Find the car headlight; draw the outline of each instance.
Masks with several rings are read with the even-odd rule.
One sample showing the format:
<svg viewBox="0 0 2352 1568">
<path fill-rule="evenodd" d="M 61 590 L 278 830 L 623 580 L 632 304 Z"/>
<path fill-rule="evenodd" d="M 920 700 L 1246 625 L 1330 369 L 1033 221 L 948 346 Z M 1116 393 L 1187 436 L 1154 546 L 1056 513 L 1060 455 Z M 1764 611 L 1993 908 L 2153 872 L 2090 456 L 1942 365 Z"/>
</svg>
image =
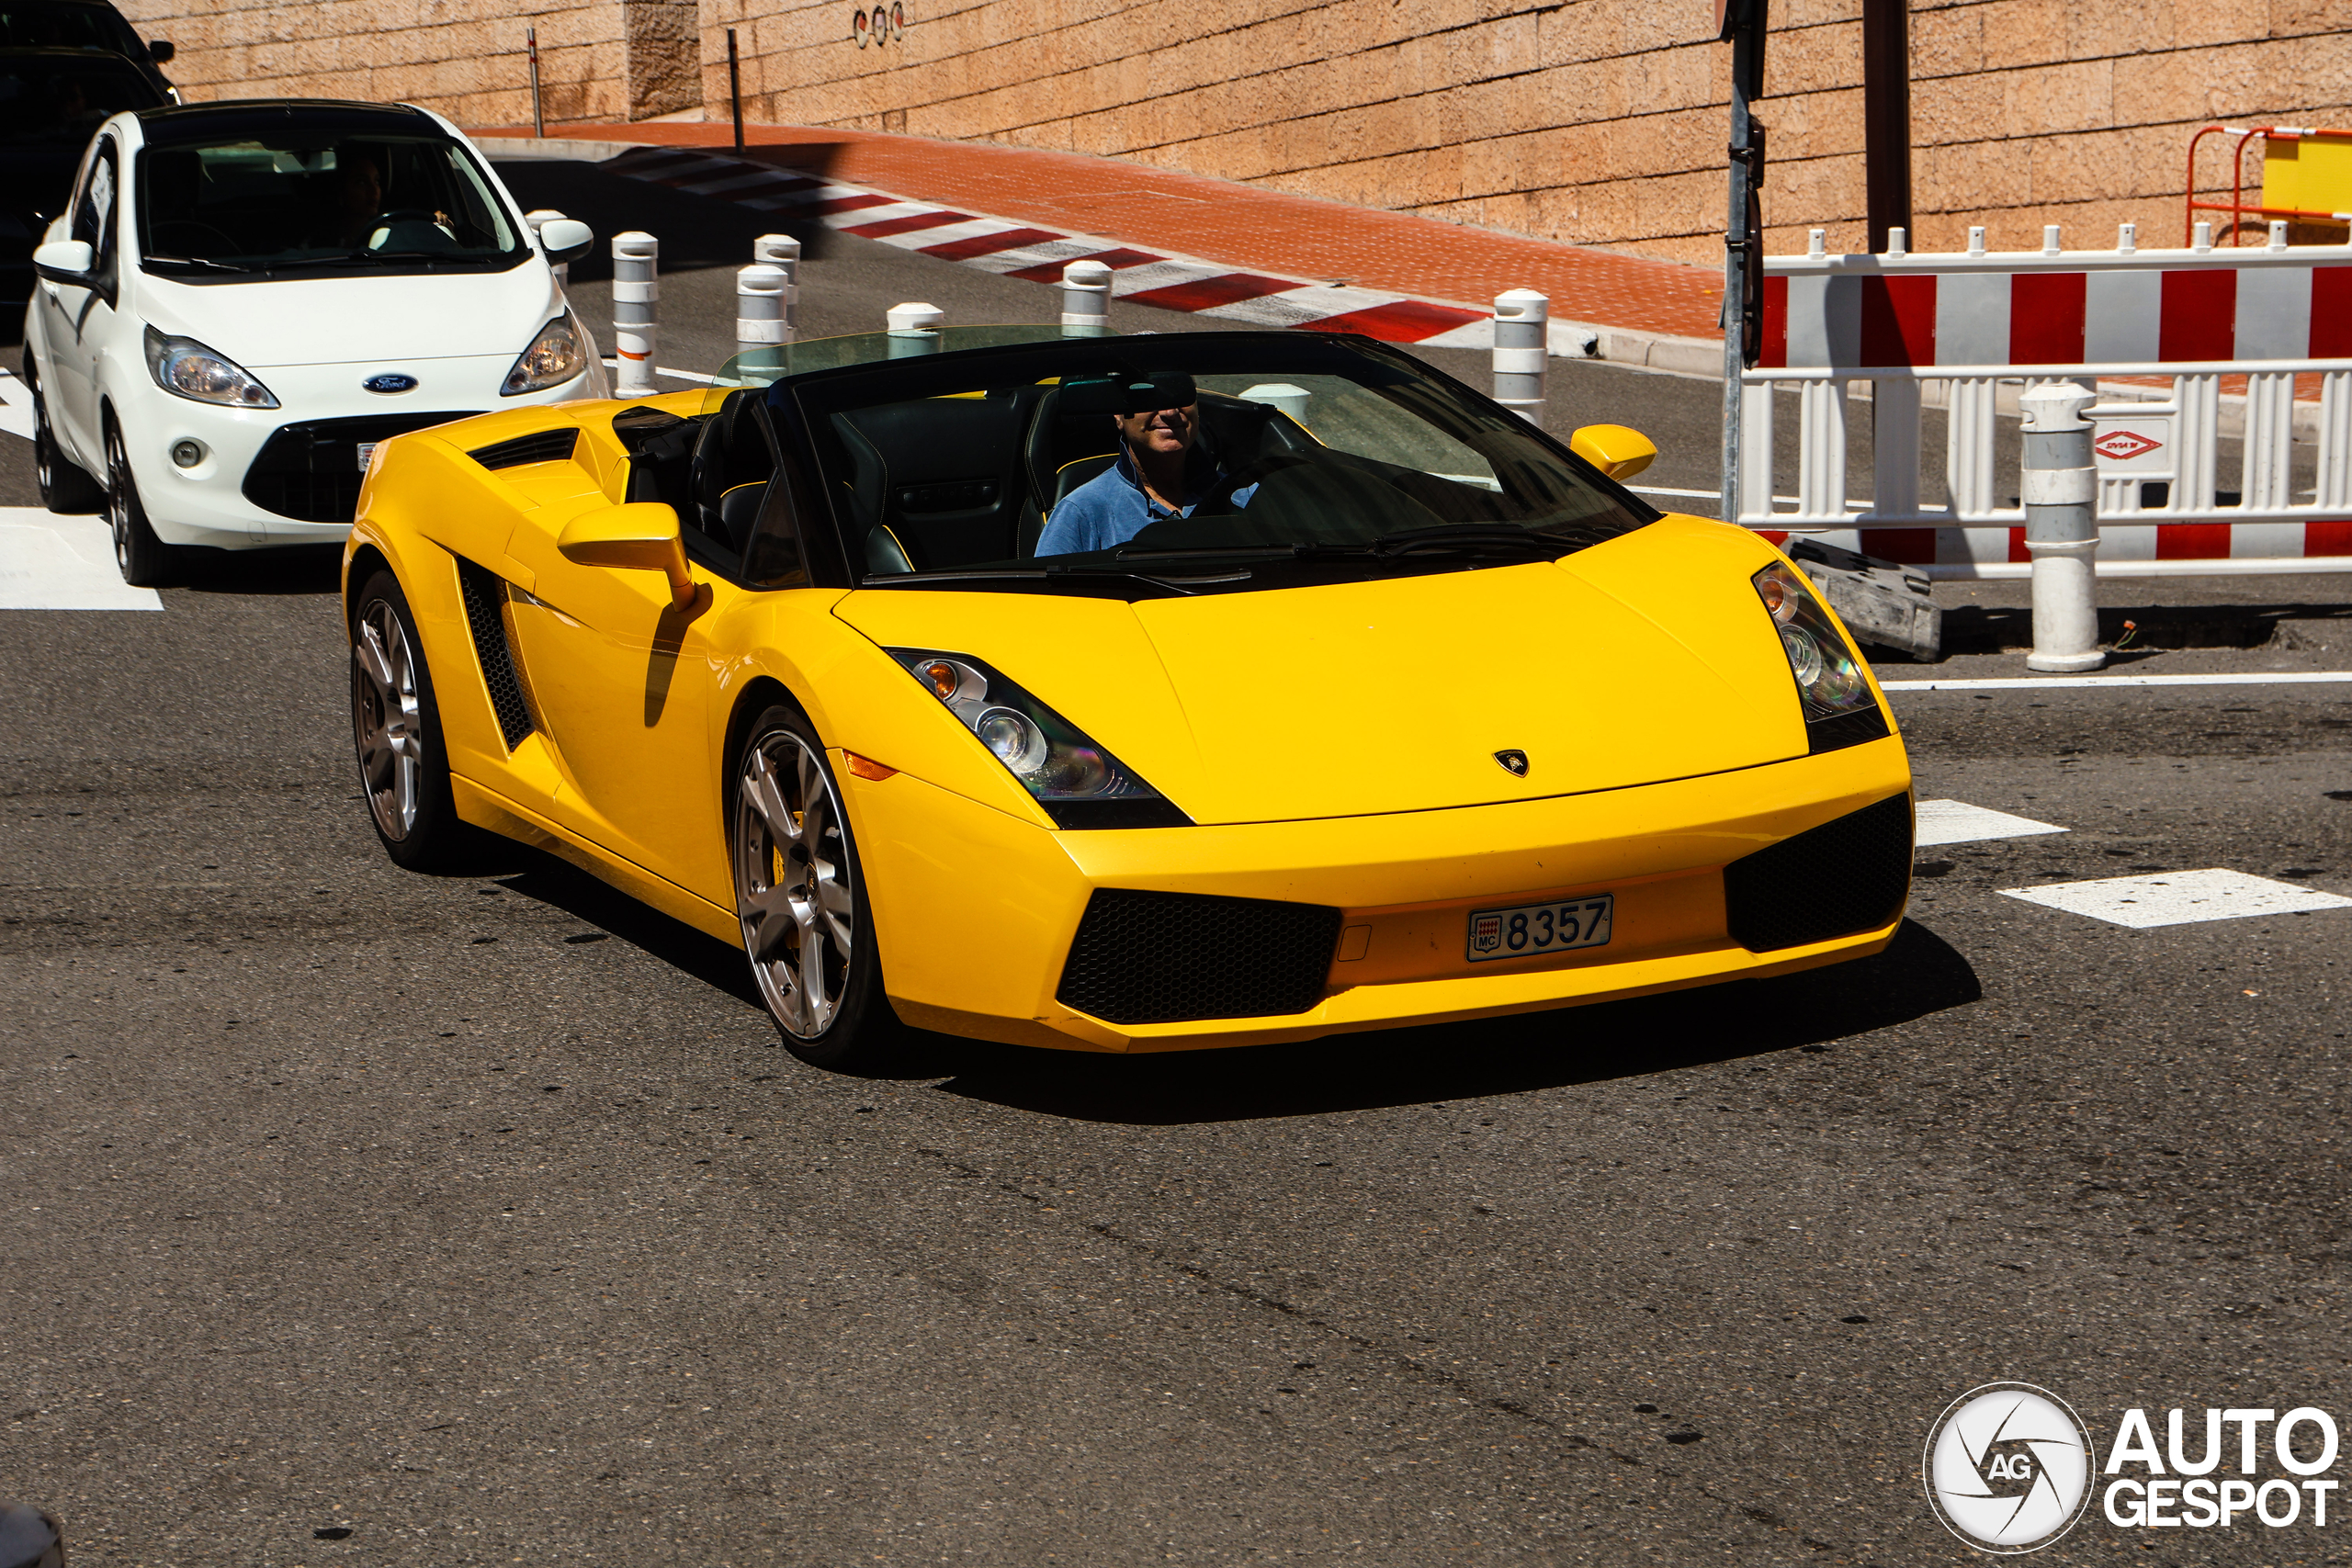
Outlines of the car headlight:
<svg viewBox="0 0 2352 1568">
<path fill-rule="evenodd" d="M 561 385 L 580 376 L 588 367 L 583 337 L 570 311 L 547 323 L 518 358 L 502 386 L 501 396 L 514 396 Z"/>
<path fill-rule="evenodd" d="M 1071 829 L 1191 826 L 1190 818 L 1078 728 L 1001 673 L 967 655 L 892 648 L 887 651 L 965 724 L 994 757 L 1016 777 L 1061 828 Z"/>
<path fill-rule="evenodd" d="M 1751 581 L 1773 621 L 1798 688 L 1805 719 L 1809 723 L 1876 707 L 1875 698 L 1864 674 L 1823 604 L 1793 570 L 1777 561 L 1756 573 Z"/>
<path fill-rule="evenodd" d="M 166 391 L 195 400 L 232 407 L 273 409 L 280 406 L 274 395 L 245 369 L 196 340 L 164 333 L 149 325 L 143 334 L 145 356 L 154 381 Z"/>
</svg>

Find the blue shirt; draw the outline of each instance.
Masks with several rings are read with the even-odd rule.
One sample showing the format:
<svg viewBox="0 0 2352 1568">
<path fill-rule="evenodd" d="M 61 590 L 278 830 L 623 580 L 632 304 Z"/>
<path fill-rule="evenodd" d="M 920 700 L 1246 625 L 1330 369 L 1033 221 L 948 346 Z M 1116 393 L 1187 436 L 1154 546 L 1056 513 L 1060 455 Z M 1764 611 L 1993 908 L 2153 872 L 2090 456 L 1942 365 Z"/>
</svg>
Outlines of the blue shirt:
<svg viewBox="0 0 2352 1568">
<path fill-rule="evenodd" d="M 1128 541 L 1149 524 L 1172 517 L 1190 516 L 1197 501 L 1176 509 L 1163 507 L 1144 491 L 1124 442 L 1114 466 L 1072 491 L 1056 505 L 1033 552 L 1036 558 L 1111 549 Z M 1204 495 L 1216 482 L 1215 473 L 1195 446 L 1186 474 L 1197 495 Z M 1246 505 L 1255 485 L 1235 492 L 1234 505 Z"/>
</svg>

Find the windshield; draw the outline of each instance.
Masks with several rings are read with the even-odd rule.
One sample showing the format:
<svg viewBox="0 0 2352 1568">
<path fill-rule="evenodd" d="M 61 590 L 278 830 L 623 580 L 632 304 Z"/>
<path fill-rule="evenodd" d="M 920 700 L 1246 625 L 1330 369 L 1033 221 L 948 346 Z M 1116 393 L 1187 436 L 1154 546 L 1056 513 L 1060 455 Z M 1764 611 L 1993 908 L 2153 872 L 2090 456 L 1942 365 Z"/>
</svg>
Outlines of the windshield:
<svg viewBox="0 0 2352 1568">
<path fill-rule="evenodd" d="M 1554 558 L 1643 525 L 1659 515 L 1523 421 L 1402 354 L 1379 345 L 1276 333 L 1080 339 L 990 354 L 952 354 L 776 384 L 768 397 L 797 401 L 823 467 L 852 562 L 869 586 L 943 586 L 997 592 L 1028 583 L 1087 592 L 1136 586 L 1193 592 L 1208 583 L 1257 586 Z"/>
<path fill-rule="evenodd" d="M 470 158 L 447 138 L 305 134 L 295 130 L 278 136 L 147 146 L 139 157 L 138 212 L 144 264 L 149 270 L 211 276 L 501 268 L 523 260 L 528 249 Z"/>
<path fill-rule="evenodd" d="M 155 88 L 125 62 L 106 55 L 85 58 L 53 53 L 0 59 L 0 145 L 20 148 L 47 147 L 71 158 L 78 156 L 106 118 L 123 110 L 153 107 L 163 101 Z"/>
</svg>

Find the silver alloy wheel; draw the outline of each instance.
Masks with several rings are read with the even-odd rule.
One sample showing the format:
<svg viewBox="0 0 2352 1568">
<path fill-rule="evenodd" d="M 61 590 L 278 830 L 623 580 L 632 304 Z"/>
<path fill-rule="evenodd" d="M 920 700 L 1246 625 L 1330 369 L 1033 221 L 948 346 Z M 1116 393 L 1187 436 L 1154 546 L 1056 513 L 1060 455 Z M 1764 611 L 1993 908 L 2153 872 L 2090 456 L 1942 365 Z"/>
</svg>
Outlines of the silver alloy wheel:
<svg viewBox="0 0 2352 1568">
<path fill-rule="evenodd" d="M 404 841 L 415 826 L 422 792 L 423 729 L 413 655 L 396 610 L 387 599 L 371 600 L 362 613 L 353 648 L 353 721 L 360 772 L 377 823 L 387 840 Z"/>
<path fill-rule="evenodd" d="M 36 479 L 41 492 L 45 497 L 56 488 L 55 457 L 55 439 L 47 412 L 45 398 L 36 384 L 31 389 L 35 425 Z"/>
<path fill-rule="evenodd" d="M 105 434 L 105 447 L 107 469 L 103 496 L 104 512 L 111 532 L 119 570 L 128 581 L 131 570 L 128 488 L 131 482 L 119 433 L 109 423 Z"/>
<path fill-rule="evenodd" d="M 844 998 L 857 923 L 839 800 L 820 758 L 800 736 L 781 728 L 763 734 L 746 750 L 738 778 L 733 839 L 735 887 L 745 946 L 763 997 L 783 1027 L 797 1038 L 815 1039 L 833 1023 Z"/>
</svg>

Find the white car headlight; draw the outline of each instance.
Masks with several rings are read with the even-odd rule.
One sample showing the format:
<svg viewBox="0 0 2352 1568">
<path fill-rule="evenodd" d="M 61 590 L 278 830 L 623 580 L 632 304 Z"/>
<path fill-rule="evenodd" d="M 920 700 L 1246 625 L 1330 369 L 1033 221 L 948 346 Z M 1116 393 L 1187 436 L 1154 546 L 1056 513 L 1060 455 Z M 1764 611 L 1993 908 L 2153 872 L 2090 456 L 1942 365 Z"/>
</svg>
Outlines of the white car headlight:
<svg viewBox="0 0 2352 1568">
<path fill-rule="evenodd" d="M 502 388 L 502 396 L 514 396 L 561 385 L 580 376 L 588 367 L 584 338 L 569 310 L 547 324 L 515 362 Z"/>
<path fill-rule="evenodd" d="M 165 390 L 191 400 L 232 407 L 275 409 L 281 405 L 272 393 L 245 369 L 196 340 L 164 333 L 150 325 L 144 332 L 145 356 L 154 381 Z"/>
</svg>

